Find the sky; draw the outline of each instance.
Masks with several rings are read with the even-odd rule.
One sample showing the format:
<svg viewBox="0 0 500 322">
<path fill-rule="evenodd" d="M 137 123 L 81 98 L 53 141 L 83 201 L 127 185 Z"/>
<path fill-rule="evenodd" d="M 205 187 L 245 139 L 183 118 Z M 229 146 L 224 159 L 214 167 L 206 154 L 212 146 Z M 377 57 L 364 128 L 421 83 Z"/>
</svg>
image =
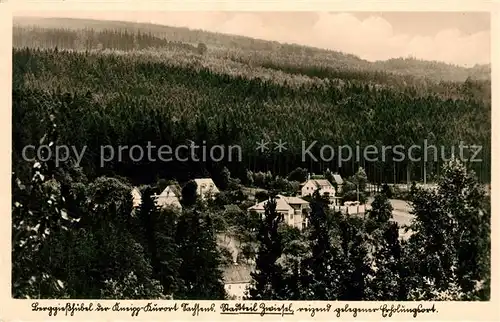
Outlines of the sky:
<svg viewBox="0 0 500 322">
<path fill-rule="evenodd" d="M 455 12 L 355 12 L 351 13 L 331 12 L 208 12 L 176 12 L 116 11 L 112 13 L 100 11 L 74 11 L 70 12 L 58 11 L 43 11 L 34 12 L 22 11 L 16 12 L 15 16 L 42 16 L 101 19 L 146 22 L 233 34 L 268 40 L 299 44 L 335 50 L 356 55 L 363 59 L 371 61 L 410 56 L 421 59 L 442 61 L 448 63 L 470 67 L 476 64 L 490 63 L 490 13 L 472 12 L 467 13 Z"/>
</svg>

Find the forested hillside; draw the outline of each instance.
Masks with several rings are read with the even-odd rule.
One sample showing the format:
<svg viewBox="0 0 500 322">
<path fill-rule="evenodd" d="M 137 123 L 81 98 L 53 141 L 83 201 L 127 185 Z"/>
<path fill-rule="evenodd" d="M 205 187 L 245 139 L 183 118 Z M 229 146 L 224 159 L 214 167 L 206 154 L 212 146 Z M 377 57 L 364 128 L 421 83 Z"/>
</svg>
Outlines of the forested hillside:
<svg viewBox="0 0 500 322">
<path fill-rule="evenodd" d="M 437 81 L 465 81 L 467 77 L 484 80 L 490 79 L 491 69 L 489 65 L 477 65 L 471 68 L 460 67 L 439 62 L 425 61 L 412 58 L 391 59 L 386 61 L 370 62 L 363 60 L 352 54 L 292 44 L 285 44 L 240 36 L 152 24 L 117 21 L 106 21 L 83 19 L 53 18 L 14 17 L 14 26 L 23 27 L 31 27 L 80 31 L 87 29 L 93 32 L 112 31 L 118 30 L 132 34 L 142 32 L 154 37 L 172 42 L 194 45 L 203 43 L 209 46 L 211 52 L 239 60 L 249 61 L 254 65 L 266 66 L 277 65 L 281 68 L 299 68 L 303 72 L 318 73 L 319 69 L 324 76 L 339 70 L 362 71 L 397 73 L 402 75 L 424 77 Z M 49 47 L 52 40 L 48 41 L 48 34 L 44 32 L 33 33 L 33 29 L 28 33 L 14 29 L 14 46 L 34 45 L 33 36 L 37 37 L 35 43 L 43 47 Z M 59 48 L 68 48 L 67 38 L 60 37 Z M 80 33 L 80 37 L 89 39 L 93 38 L 85 33 Z M 92 42 L 88 42 L 83 48 L 88 49 L 93 48 Z M 75 48 L 74 43 L 69 43 L 70 48 Z M 116 45 L 115 49 L 121 49 Z M 318 76 L 312 74 L 308 76 Z"/>
<path fill-rule="evenodd" d="M 12 185 L 12 295 L 17 298 L 156 299 L 226 300 L 222 269 L 234 261 L 216 243 L 216 234 L 236 235 L 243 245 L 237 261 L 256 265 L 248 298 L 257 300 L 490 300 L 490 218 L 489 199 L 479 182 L 490 182 L 491 91 L 488 66 L 468 69 L 438 63 L 403 59 L 371 63 L 348 54 L 172 27 L 116 22 L 31 18 L 14 28 L 12 111 L 13 164 Z M 364 217 L 332 211 L 320 194 L 309 197 L 308 227 L 286 227 L 275 207 L 275 192 L 295 194 L 309 173 L 322 174 L 332 183 L 334 170 L 347 179 L 339 193 L 345 200 L 366 199 L 368 183 L 385 184 Z M 391 153 L 376 162 L 353 157 L 341 164 L 336 156 L 330 161 L 301 160 L 302 148 L 318 141 L 311 153 L 319 156 L 323 144 L 335 146 L 422 146 L 425 141 L 445 150 L 444 159 L 421 162 L 393 162 Z M 101 146 L 182 146 L 193 141 L 210 149 L 214 145 L 241 146 L 241 161 L 181 160 L 166 161 L 136 160 L 127 153 L 102 164 Z M 437 181 L 436 190 L 429 191 L 413 185 L 406 198 L 413 203 L 409 240 L 400 241 L 401 227 L 392 219 L 391 190 L 387 184 L 422 180 L 425 174 L 428 181 Z M 168 186 L 180 191 L 181 209 L 158 207 L 155 197 Z M 199 200 L 195 178 L 211 177 L 221 191 L 215 199 Z M 463 164 L 457 160 L 459 143 L 483 146 L 479 156 L 483 161 Z M 62 144 L 84 152 L 80 165 L 74 156 L 58 165 L 54 154 Z M 287 150 L 259 152 L 255 143 L 261 141 L 285 141 Z M 24 146 L 45 147 L 33 160 L 23 159 Z M 262 200 L 268 200 L 263 218 L 246 209 Z M 131 190 L 140 185 L 141 203 L 134 206 Z M 252 199 L 246 192 L 257 189 Z"/>
<path fill-rule="evenodd" d="M 59 115 L 62 136 L 67 143 L 79 147 L 88 146 L 83 165 L 93 175 L 113 173 L 134 177 L 134 182 L 147 183 L 157 175 L 176 178 L 182 181 L 226 165 L 236 177 L 244 177 L 247 169 L 254 171 L 271 171 L 282 176 L 299 166 L 321 173 L 327 168 L 350 176 L 360 164 L 365 167 L 370 180 L 376 182 L 422 180 L 424 164 L 416 162 L 371 162 L 352 159 L 339 165 L 337 156 L 329 162 L 316 162 L 312 159 L 301 160 L 302 145 L 309 146 L 314 140 L 318 142 L 311 151 L 317 156 L 323 143 L 333 146 L 402 145 L 423 144 L 424 140 L 443 149 L 448 159 L 453 145 L 457 154 L 459 143 L 483 145 L 480 156 L 484 161 L 470 164 L 485 183 L 489 180 L 490 113 L 489 81 L 468 81 L 461 83 L 427 83 L 426 87 L 403 85 L 403 80 L 392 74 L 376 74 L 339 71 L 336 78 L 316 78 L 263 67 L 257 68 L 199 54 L 166 50 L 81 52 L 52 49 L 14 49 L 13 82 L 14 158 L 19 157 L 22 147 L 32 142 L 43 129 L 39 121 L 49 106 L 54 107 Z M 207 147 L 217 144 L 242 146 L 242 163 L 224 161 L 216 165 L 209 162 L 192 164 L 138 163 L 125 159 L 120 163 L 108 163 L 105 168 L 99 168 L 99 147 L 103 145 L 137 145 L 185 144 L 187 139 L 199 143 L 206 142 Z M 271 150 L 266 154 L 257 153 L 255 143 L 263 139 L 287 142 L 287 150 L 280 153 Z M 439 168 L 441 162 L 429 162 L 427 169 L 429 176 Z M 382 84 L 393 78 L 396 85 Z M 382 85 L 376 79 L 380 75 Z"/>
</svg>

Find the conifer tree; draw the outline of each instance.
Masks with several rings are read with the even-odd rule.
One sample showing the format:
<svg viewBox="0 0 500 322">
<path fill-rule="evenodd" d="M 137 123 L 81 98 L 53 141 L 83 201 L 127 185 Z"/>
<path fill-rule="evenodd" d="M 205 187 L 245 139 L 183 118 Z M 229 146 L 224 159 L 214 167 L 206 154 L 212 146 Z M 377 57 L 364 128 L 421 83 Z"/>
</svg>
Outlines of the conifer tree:
<svg viewBox="0 0 500 322">
<path fill-rule="evenodd" d="M 341 295 L 341 274 L 342 260 L 339 253 L 338 244 L 334 243 L 331 237 L 332 233 L 331 220 L 327 216 L 327 211 L 328 201 L 316 191 L 313 195 L 313 200 L 311 203 L 311 212 L 309 216 L 309 226 L 308 237 L 310 248 L 310 254 L 302 261 L 301 270 L 301 287 L 304 300 L 335 300 Z"/>
<path fill-rule="evenodd" d="M 364 225 L 364 220 L 359 217 L 347 215 L 342 215 L 340 219 L 339 232 L 338 232 L 341 237 L 341 241 L 343 260 L 344 264 L 342 274 L 340 274 L 341 280 L 341 294 L 338 300 L 353 301 L 365 300 L 367 296 L 366 287 L 368 277 L 371 273 L 371 268 L 369 260 L 369 242 Z"/>
<path fill-rule="evenodd" d="M 222 260 L 221 255 L 217 247 L 212 220 L 209 216 L 201 214 L 198 209 L 190 209 L 184 211 L 179 220 L 176 233 L 176 242 L 178 246 L 178 251 L 177 255 L 181 261 L 179 268 L 179 287 L 173 297 L 177 299 L 206 300 L 223 300 L 226 296 L 223 281 L 222 272 L 220 268 Z"/>
<path fill-rule="evenodd" d="M 388 197 L 386 198 L 392 198 L 392 191 L 388 184 L 386 183 L 385 182 L 382 186 L 382 191 L 380 191 Z"/>
<path fill-rule="evenodd" d="M 54 156 L 55 148 L 59 135 L 56 120 L 56 115 L 50 109 L 47 117 L 41 120 L 46 123 L 47 131 L 38 143 L 50 146 L 50 151 L 43 154 L 41 158 L 47 158 L 46 161 L 35 161 L 31 163 L 32 171 L 32 178 L 28 183 L 22 182 L 17 174 L 13 172 L 12 179 L 12 273 L 13 296 L 17 298 L 51 298 L 61 296 L 65 296 L 70 293 L 65 288 L 65 281 L 57 278 L 50 269 L 48 258 L 39 256 L 43 251 L 55 241 L 55 235 L 63 231 L 71 229 L 80 218 L 75 218 L 69 214 L 65 206 L 65 200 L 61 192 L 59 181 L 61 172 L 56 170 Z"/>
<path fill-rule="evenodd" d="M 231 174 L 228 168 L 227 167 L 223 167 L 222 171 L 221 169 L 220 180 L 220 187 L 223 191 L 224 190 L 228 189 L 230 182 L 231 178 Z"/>
<path fill-rule="evenodd" d="M 460 161 L 453 159 L 444 166 L 439 180 L 437 189 L 428 191 L 420 188 L 414 188 L 412 199 L 414 219 L 410 229 L 414 232 L 409 241 L 409 266 L 413 268 L 412 273 L 412 292 L 411 296 L 426 299 L 488 299 L 490 295 L 482 290 L 489 287 L 488 282 L 490 271 L 490 215 L 487 207 L 488 201 L 473 172 L 469 172 Z"/>
<path fill-rule="evenodd" d="M 175 240 L 176 213 L 167 209 L 162 210 L 157 206 L 153 196 L 153 189 L 149 187 L 145 187 L 142 191 L 142 200 L 138 214 L 138 225 L 137 229 L 139 233 L 138 237 L 142 245 L 151 264 L 154 278 L 159 280 L 166 295 L 171 295 L 177 287 L 179 260 L 177 257 L 177 247 Z"/>
<path fill-rule="evenodd" d="M 256 271 L 251 273 L 252 279 L 252 284 L 249 290 L 249 298 L 255 300 L 273 300 L 286 299 L 286 294 L 283 294 L 286 288 L 283 268 L 279 262 L 283 252 L 283 247 L 281 237 L 277 228 L 283 220 L 283 215 L 276 211 L 276 199 L 272 196 L 265 205 L 265 213 L 262 219 L 258 236 L 259 247 L 256 257 Z"/>
<path fill-rule="evenodd" d="M 386 225 L 393 216 L 392 214 L 393 208 L 386 194 L 382 193 L 376 195 L 371 205 L 371 209 L 368 212 L 368 219 L 374 223 L 377 228 Z"/>
<path fill-rule="evenodd" d="M 376 195 L 375 199 L 372 204 L 372 209 L 368 212 L 367 231 L 370 237 L 370 256 L 372 259 L 372 272 L 367 284 L 367 299 L 374 300 L 406 300 L 407 292 L 407 286 L 405 282 L 405 277 L 407 274 L 407 269 L 404 264 L 403 251 L 399 238 L 399 228 L 397 223 L 390 221 L 393 209 L 385 193 L 381 193 Z"/>
<path fill-rule="evenodd" d="M 197 193 L 197 185 L 196 181 L 192 180 L 191 180 L 186 183 L 181 192 L 182 196 L 181 202 L 183 206 L 187 207 L 191 207 L 195 205 L 197 201 L 198 198 Z"/>
</svg>

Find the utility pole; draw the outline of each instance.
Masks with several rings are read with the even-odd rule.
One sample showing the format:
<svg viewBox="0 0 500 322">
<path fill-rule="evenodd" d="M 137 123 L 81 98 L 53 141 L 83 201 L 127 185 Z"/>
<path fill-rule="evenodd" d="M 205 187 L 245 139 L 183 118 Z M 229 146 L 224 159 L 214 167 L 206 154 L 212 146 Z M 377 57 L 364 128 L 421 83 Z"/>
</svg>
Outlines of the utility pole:
<svg viewBox="0 0 500 322">
<path fill-rule="evenodd" d="M 360 184 L 356 183 L 357 196 L 357 200 L 359 203 L 359 185 Z"/>
<path fill-rule="evenodd" d="M 426 166 L 426 162 L 424 159 L 424 169 L 423 167 L 424 173 L 424 181 L 423 179 L 424 183 L 424 187 L 426 184 L 427 175 Z"/>
</svg>

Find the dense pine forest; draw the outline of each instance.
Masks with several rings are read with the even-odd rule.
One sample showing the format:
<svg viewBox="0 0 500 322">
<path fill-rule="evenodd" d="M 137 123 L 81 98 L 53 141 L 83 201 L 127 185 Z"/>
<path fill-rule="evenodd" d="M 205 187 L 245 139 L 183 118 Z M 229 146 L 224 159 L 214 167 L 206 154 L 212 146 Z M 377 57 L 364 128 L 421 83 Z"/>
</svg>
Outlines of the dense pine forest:
<svg viewBox="0 0 500 322">
<path fill-rule="evenodd" d="M 489 201 L 480 184 L 490 182 L 491 90 L 489 67 L 479 66 L 469 69 L 413 59 L 400 59 L 371 63 L 343 53 L 178 28 L 130 23 L 39 19 L 36 27 L 25 22 L 13 28 L 12 154 L 13 162 L 13 292 L 15 297 L 225 299 L 221 270 L 228 260 L 216 244 L 216 234 L 231 231 L 257 248 L 249 252 L 257 266 L 249 299 L 344 300 L 390 300 L 437 299 L 484 300 L 489 298 Z M 361 181 L 378 184 L 432 181 L 439 185 L 436 191 L 421 190 L 414 185 L 407 197 L 413 208 L 412 238 L 400 242 L 398 226 L 392 219 L 388 188 L 376 195 L 367 217 L 363 218 L 332 212 L 318 194 L 311 201 L 311 226 L 303 233 L 282 226 L 274 207 L 272 190 L 293 191 L 306 173 L 327 174 L 338 172 L 366 193 Z M 213 145 L 236 145 L 242 148 L 242 161 L 136 161 L 128 156 L 101 164 L 101 146 L 178 146 L 191 141 Z M 423 142 L 445 148 L 446 160 L 392 162 L 392 154 L 386 155 L 387 161 L 351 160 L 340 163 L 337 157 L 327 162 L 301 159 L 302 145 L 318 141 L 312 153 L 319 156 L 321 145 L 423 146 Z M 58 167 L 53 159 L 25 161 L 21 153 L 26 145 L 49 145 L 53 148 L 62 144 L 86 151 L 79 165 L 72 159 Z M 245 212 L 252 203 L 244 197 L 243 186 L 266 188 L 270 202 L 263 221 Z M 183 211 L 159 209 L 151 197 L 166 187 L 167 183 L 181 186 Z M 196 201 L 191 179 L 211 176 L 223 192 L 213 202 Z M 460 143 L 482 146 L 478 162 L 462 163 L 454 158 Z M 256 151 L 256 141 L 287 141 L 286 151 Z M 141 186 L 142 204 L 135 209 L 130 195 L 133 186 Z M 227 204 L 236 205 L 235 213 L 224 210 Z"/>
<path fill-rule="evenodd" d="M 394 183 L 423 180 L 424 162 L 370 162 L 363 159 L 340 163 L 336 155 L 330 162 L 316 162 L 312 159 L 302 160 L 301 155 L 303 141 L 306 147 L 316 140 L 312 153 L 317 156 L 322 145 L 376 146 L 423 145 L 424 140 L 444 151 L 447 159 L 462 141 L 466 145 L 481 145 L 480 162 L 470 164 L 483 182 L 489 182 L 490 128 L 490 80 L 477 81 L 470 77 L 462 82 L 436 82 L 416 78 L 412 81 L 405 76 L 384 72 L 363 72 L 333 68 L 305 67 L 291 50 L 287 57 L 297 58 L 298 63 L 282 66 L 258 60 L 266 55 L 245 62 L 250 51 L 243 51 L 239 60 L 221 57 L 203 44 L 192 46 L 177 43 L 148 34 L 131 34 L 125 31 L 82 31 L 31 29 L 14 29 L 14 45 L 24 43 L 26 34 L 37 39 L 35 43 L 52 49 L 19 48 L 13 50 L 14 120 L 25 125 L 15 128 L 15 157 L 21 147 L 32 142 L 31 134 L 41 129 L 37 121 L 32 128 L 29 124 L 38 119 L 29 105 L 61 105 L 58 109 L 64 143 L 88 149 L 82 164 L 93 176 L 112 173 L 132 177 L 134 183 L 149 183 L 158 175 L 186 181 L 190 176 L 213 172 L 221 164 L 189 164 L 192 174 L 177 170 L 186 164 L 144 163 L 138 164 L 125 160 L 118 164 L 109 164 L 104 168 L 99 167 L 99 146 L 166 144 L 174 146 L 191 140 L 200 144 L 205 141 L 207 147 L 217 144 L 242 146 L 243 163 L 222 161 L 236 177 L 244 178 L 247 171 L 269 171 L 282 176 L 299 166 L 321 174 L 327 168 L 349 176 L 361 165 L 365 168 L 370 181 Z M 287 150 L 261 155 L 255 151 L 255 142 L 263 140 L 287 142 Z M 439 160 L 431 160 L 425 170 L 428 179 L 438 172 L 442 164 Z M 90 47 L 78 47 L 79 42 L 91 42 Z M 85 51 L 66 50 L 74 46 Z M 102 50 L 87 50 L 100 46 Z M 422 156 L 420 149 L 415 155 Z"/>
</svg>

